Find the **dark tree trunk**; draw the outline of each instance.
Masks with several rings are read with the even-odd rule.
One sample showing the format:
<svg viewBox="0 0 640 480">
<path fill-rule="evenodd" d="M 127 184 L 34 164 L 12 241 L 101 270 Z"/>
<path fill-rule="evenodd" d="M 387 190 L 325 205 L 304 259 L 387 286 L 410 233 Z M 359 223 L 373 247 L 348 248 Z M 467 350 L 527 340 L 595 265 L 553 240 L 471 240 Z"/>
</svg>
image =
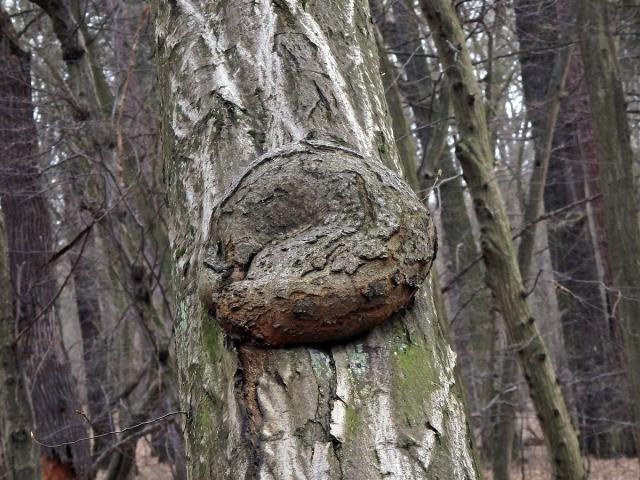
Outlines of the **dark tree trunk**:
<svg viewBox="0 0 640 480">
<path fill-rule="evenodd" d="M 635 416 L 635 430 L 636 450 L 640 450 L 640 362 L 640 225 L 638 203 L 638 185 L 635 176 L 624 92 L 607 4 L 600 0 L 585 0 L 571 3 L 577 10 L 581 50 L 592 120 L 593 136 L 598 163 L 600 185 L 606 218 L 608 248 L 607 252 L 611 278 L 612 316 L 619 321 L 623 335 L 627 372 L 631 388 L 631 399 Z"/>
<path fill-rule="evenodd" d="M 40 170 L 31 94 L 29 57 L 7 33 L 7 24 L 5 19 L 2 31 L 2 67 L 0 71 L 0 192 L 5 220 L 14 309 L 17 313 L 16 324 L 17 356 L 26 376 L 34 412 L 36 437 L 47 444 L 57 444 L 76 440 L 87 435 L 83 420 L 73 412 L 80 409 L 67 357 L 62 347 L 54 305 L 57 287 L 49 259 L 53 253 L 54 241 L 49 206 L 45 195 L 47 183 Z M 42 449 L 43 476 L 45 469 L 59 469 L 76 478 L 85 478 L 89 467 L 89 450 L 86 441 L 71 445 Z"/>
<path fill-rule="evenodd" d="M 11 480 L 36 480 L 38 470 L 38 450 L 29 437 L 33 422 L 31 406 L 15 343 L 16 325 L 12 301 L 12 293 L 5 234 L 4 219 L 0 217 L 0 478 Z M 20 51 L 12 53 L 12 47 L 16 46 L 12 28 L 8 15 L 0 8 L 0 67 L 5 68 L 5 66 L 12 63 L 11 57 L 17 53 L 20 61 Z M 7 126 L 7 122 L 11 117 L 7 115 L 7 104 L 5 100 L 0 100 L 0 129 Z M 0 153 L 0 158 L 4 156 L 4 144 Z"/>
</svg>

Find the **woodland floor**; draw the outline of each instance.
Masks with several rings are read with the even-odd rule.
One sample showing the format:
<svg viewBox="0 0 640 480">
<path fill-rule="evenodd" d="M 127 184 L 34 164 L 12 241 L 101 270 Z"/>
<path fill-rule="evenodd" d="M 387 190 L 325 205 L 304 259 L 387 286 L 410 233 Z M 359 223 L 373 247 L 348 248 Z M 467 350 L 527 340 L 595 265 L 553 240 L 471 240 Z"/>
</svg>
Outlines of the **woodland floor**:
<svg viewBox="0 0 640 480">
<path fill-rule="evenodd" d="M 603 460 L 588 458 L 587 463 L 590 480 L 640 480 L 640 464 L 636 458 L 617 458 Z M 514 467 L 512 471 L 512 480 L 550 480 L 551 476 L 544 446 L 529 446 L 525 447 L 524 454 L 524 463 L 520 457 L 514 463 Z M 157 459 L 150 455 L 149 445 L 146 439 L 138 441 L 137 452 L 138 480 L 171 480 L 172 476 L 169 468 L 164 464 L 160 464 Z M 485 471 L 485 480 L 492 479 L 490 471 Z"/>
<path fill-rule="evenodd" d="M 547 459 L 546 449 L 543 444 L 540 428 L 532 411 L 524 418 L 524 424 L 520 423 L 521 431 L 521 441 L 525 446 L 521 456 L 513 459 L 513 466 L 511 476 L 511 480 L 551 480 L 550 465 Z M 602 459 L 587 457 L 586 464 L 589 480 L 640 480 L 640 463 L 638 458 L 629 458 L 625 457 Z M 485 470 L 485 480 L 491 480 L 492 476 L 490 470 Z"/>
<path fill-rule="evenodd" d="M 638 480 L 640 477 L 640 465 L 637 459 L 633 458 L 617 458 L 604 460 L 600 459 L 587 458 L 588 476 L 589 480 Z M 512 480 L 550 480 L 551 476 L 544 447 L 527 447 L 525 450 L 525 460 L 524 464 L 520 461 L 515 462 L 511 476 Z M 489 480 L 492 478 L 491 473 L 488 469 L 485 473 L 485 478 Z"/>
</svg>

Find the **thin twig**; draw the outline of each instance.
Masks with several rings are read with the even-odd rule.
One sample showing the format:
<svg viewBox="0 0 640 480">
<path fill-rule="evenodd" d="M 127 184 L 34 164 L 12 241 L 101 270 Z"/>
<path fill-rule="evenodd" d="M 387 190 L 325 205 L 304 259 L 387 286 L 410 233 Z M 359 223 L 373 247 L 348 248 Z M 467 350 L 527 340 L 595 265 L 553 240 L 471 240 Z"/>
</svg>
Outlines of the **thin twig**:
<svg viewBox="0 0 640 480">
<path fill-rule="evenodd" d="M 151 420 L 145 421 L 139 423 L 125 428 L 121 430 L 118 430 L 92 436 L 84 437 L 73 441 L 56 444 L 45 444 L 38 439 L 33 431 L 30 432 L 32 440 L 39 445 L 46 448 L 56 448 L 79 443 L 83 441 L 87 441 L 115 434 L 121 434 L 138 428 L 142 426 L 151 424 L 162 421 L 166 418 L 180 414 L 186 415 L 187 411 L 173 411 Z"/>
</svg>

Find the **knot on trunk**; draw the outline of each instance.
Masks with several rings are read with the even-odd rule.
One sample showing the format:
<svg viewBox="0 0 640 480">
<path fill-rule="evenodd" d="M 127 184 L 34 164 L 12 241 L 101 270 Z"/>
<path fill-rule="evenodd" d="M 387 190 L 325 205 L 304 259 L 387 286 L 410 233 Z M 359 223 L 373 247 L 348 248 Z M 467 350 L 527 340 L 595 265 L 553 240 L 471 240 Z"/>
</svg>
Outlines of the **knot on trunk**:
<svg viewBox="0 0 640 480">
<path fill-rule="evenodd" d="M 200 297 L 228 333 L 239 340 L 278 346 L 339 341 L 364 333 L 384 321 L 409 303 L 429 272 L 435 255 L 436 243 L 435 228 L 427 210 L 409 187 L 385 167 L 367 161 L 354 152 L 336 146 L 314 145 L 275 154 L 255 162 L 226 194 L 213 214 L 210 235 L 199 284 Z"/>
</svg>

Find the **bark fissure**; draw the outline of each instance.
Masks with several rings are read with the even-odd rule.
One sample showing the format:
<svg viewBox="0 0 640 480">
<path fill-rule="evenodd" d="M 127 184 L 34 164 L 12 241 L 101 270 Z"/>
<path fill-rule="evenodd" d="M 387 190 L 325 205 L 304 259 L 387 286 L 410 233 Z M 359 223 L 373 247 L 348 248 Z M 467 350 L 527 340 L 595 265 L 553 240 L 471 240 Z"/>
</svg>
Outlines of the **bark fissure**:
<svg viewBox="0 0 640 480">
<path fill-rule="evenodd" d="M 361 335 L 338 343 L 334 333 L 325 336 L 331 346 L 313 347 L 266 348 L 255 390 L 259 411 L 260 454 L 254 471 L 259 478 L 367 479 L 418 479 L 441 458 L 438 470 L 442 478 L 476 478 L 460 403 L 451 391 L 453 355 L 439 332 L 428 281 L 418 288 L 432 259 L 436 242 L 425 210 L 409 188 L 387 169 L 399 170 L 378 69 L 378 56 L 365 0 L 320 2 L 266 1 L 211 2 L 178 0 L 176 9 L 161 1 L 158 19 L 160 71 L 163 94 L 165 156 L 174 222 L 172 229 L 174 251 L 182 251 L 174 272 L 180 291 L 176 334 L 184 408 L 196 410 L 195 419 L 187 430 L 187 450 L 192 459 L 190 474 L 197 478 L 245 478 L 256 457 L 243 432 L 244 396 L 230 393 L 229 385 L 239 366 L 237 355 L 219 321 L 222 313 L 233 314 L 227 292 L 250 283 L 266 290 L 268 277 L 281 284 L 282 298 L 272 296 L 292 322 L 331 325 L 342 313 L 364 311 L 381 324 Z M 337 277 L 347 286 L 347 302 L 334 302 L 341 311 L 322 310 L 312 301 L 330 294 L 317 279 L 334 282 Z M 248 113 L 230 114 L 213 90 L 231 99 Z M 423 420 L 427 416 L 441 433 L 449 423 L 451 430 L 438 444 Z M 295 146 L 296 152 L 251 165 L 255 160 Z M 215 405 L 203 401 L 200 384 L 215 395 Z M 285 331 L 269 343 L 300 339 Z M 307 338 L 317 342 L 322 337 L 308 328 Z M 396 304 L 384 311 L 382 305 L 389 296 Z M 368 280 L 351 288 L 352 277 Z M 382 283 L 370 281 L 379 269 Z M 396 268 L 401 270 L 395 286 L 392 281 Z M 404 447 L 414 440 L 413 455 Z M 409 343 L 403 325 L 411 331 Z"/>
</svg>

